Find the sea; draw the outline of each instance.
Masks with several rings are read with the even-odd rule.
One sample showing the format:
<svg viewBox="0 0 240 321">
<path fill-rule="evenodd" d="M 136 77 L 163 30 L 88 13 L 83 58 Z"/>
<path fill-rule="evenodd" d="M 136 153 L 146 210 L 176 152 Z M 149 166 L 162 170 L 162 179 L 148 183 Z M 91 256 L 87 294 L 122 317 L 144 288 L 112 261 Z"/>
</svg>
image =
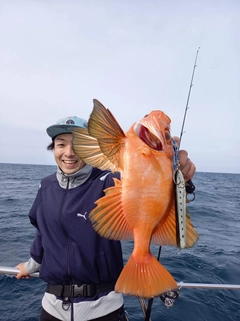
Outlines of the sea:
<svg viewBox="0 0 240 321">
<path fill-rule="evenodd" d="M 199 240 L 193 248 L 180 250 L 174 247 L 163 246 L 161 250 L 160 261 L 174 277 L 177 282 L 192 283 L 217 284 L 222 285 L 231 284 L 240 286 L 240 174 L 197 172 L 192 180 L 196 188 L 194 201 L 188 203 L 188 208 L 191 219 L 199 235 Z M 41 179 L 57 170 L 55 166 L 16 164 L 2 164 L 0 166 L 0 266 L 15 267 L 18 263 L 27 261 L 29 257 L 30 246 L 35 234 L 35 229 L 29 222 L 28 213 L 36 195 Z M 196 288 L 186 288 L 182 287 L 172 307 L 167 308 L 160 298 L 154 298 L 151 309 L 151 321 L 240 321 L 240 291 L 236 290 Z M 29 279 L 18 280 L 12 275 L 0 274 L 0 321 L 32 321 L 39 320 L 41 301 L 46 285 L 41 279 L 33 277 Z M 137 297 L 124 296 L 126 310 L 128 314 L 129 321 L 137 320 L 144 321 L 143 311 Z M 124 262 L 126 262 L 132 250 L 133 241 L 122 241 Z M 151 250 L 157 257 L 160 247 L 151 245 Z"/>
</svg>

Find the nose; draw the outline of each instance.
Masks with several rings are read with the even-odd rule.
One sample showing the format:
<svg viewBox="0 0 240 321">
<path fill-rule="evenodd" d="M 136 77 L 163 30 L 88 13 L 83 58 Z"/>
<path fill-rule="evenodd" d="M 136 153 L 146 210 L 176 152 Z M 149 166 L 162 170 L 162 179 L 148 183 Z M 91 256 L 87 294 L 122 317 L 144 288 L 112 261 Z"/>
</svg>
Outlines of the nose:
<svg viewBox="0 0 240 321">
<path fill-rule="evenodd" d="M 76 156 L 75 155 L 75 154 L 73 150 L 72 145 L 70 145 L 70 144 L 66 146 L 65 152 L 65 156 L 70 157 Z"/>
</svg>

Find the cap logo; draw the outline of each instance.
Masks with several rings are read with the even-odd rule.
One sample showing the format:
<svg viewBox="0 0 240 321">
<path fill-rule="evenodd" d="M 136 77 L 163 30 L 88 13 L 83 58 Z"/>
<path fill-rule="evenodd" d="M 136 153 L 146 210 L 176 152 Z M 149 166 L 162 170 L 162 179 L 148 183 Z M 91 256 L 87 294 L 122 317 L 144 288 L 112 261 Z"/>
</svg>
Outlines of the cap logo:
<svg viewBox="0 0 240 321">
<path fill-rule="evenodd" d="M 75 123 L 72 119 L 68 119 L 66 122 L 66 124 L 75 124 Z"/>
</svg>

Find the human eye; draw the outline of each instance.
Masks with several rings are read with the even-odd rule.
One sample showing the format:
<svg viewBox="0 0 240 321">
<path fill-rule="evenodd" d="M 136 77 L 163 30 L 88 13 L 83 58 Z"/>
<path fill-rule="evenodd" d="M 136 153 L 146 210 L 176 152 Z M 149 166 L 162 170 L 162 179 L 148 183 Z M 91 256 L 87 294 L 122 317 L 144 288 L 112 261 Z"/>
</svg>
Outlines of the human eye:
<svg viewBox="0 0 240 321">
<path fill-rule="evenodd" d="M 59 141 L 56 145 L 56 147 L 61 148 L 63 148 L 65 146 L 64 143 L 60 142 Z"/>
</svg>

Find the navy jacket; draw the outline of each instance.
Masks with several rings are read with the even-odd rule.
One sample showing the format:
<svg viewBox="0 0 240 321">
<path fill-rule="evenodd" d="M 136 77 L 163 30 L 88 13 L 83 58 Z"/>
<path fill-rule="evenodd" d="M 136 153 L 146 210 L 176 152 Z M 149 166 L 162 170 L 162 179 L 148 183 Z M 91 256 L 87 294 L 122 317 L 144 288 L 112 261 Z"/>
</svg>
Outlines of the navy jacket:
<svg viewBox="0 0 240 321">
<path fill-rule="evenodd" d="M 103 190 L 110 186 L 114 186 L 113 177 L 120 178 L 118 173 L 113 174 L 108 172 L 93 168 L 91 175 L 83 184 L 71 189 L 65 189 L 60 186 L 55 173 L 43 179 L 37 195 L 29 214 L 31 223 L 38 229 L 37 233 L 31 248 L 31 256 L 36 262 L 41 264 L 40 277 L 48 283 L 55 284 L 104 284 L 116 281 L 123 267 L 121 243 L 101 237 L 93 230 L 91 223 L 88 217 L 90 212 L 95 206 L 94 202 L 101 197 L 105 195 Z"/>
</svg>

